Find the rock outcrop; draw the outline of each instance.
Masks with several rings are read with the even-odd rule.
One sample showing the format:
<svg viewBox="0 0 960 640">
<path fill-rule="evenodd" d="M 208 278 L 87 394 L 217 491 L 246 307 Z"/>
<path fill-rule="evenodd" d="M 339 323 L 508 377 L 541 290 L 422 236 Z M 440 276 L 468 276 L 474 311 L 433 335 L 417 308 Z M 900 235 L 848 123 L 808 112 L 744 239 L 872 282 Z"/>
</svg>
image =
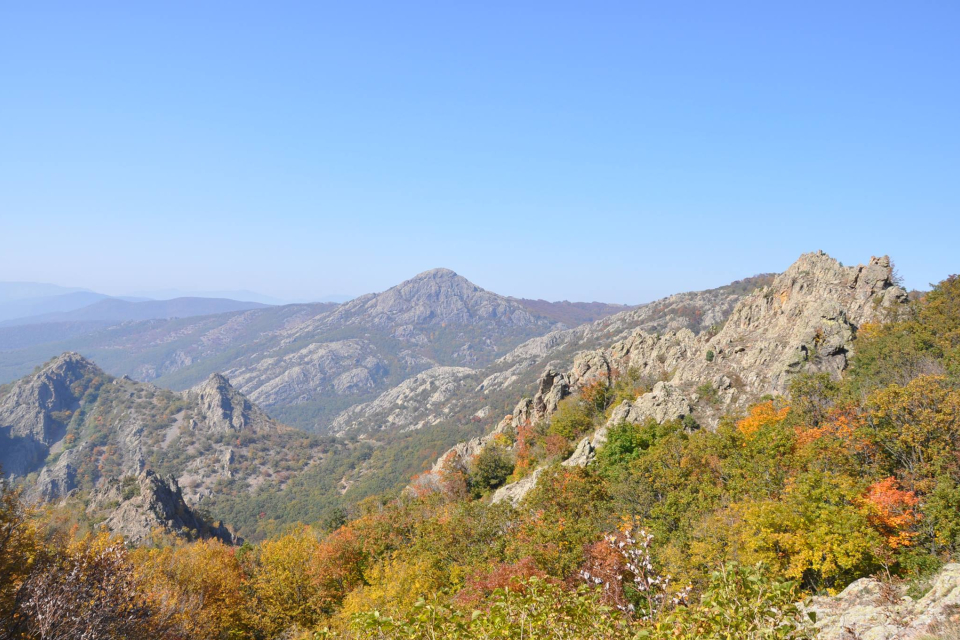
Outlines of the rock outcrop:
<svg viewBox="0 0 960 640">
<path fill-rule="evenodd" d="M 725 322 L 697 335 L 686 326 L 673 331 L 652 333 L 640 327 L 609 345 L 577 353 L 568 369 L 549 365 L 538 380 L 532 403 L 532 423 L 548 419 L 565 396 L 598 379 L 610 380 L 627 371 L 653 384 L 651 390 L 615 408 L 607 425 L 579 443 L 567 465 L 587 465 L 593 458 L 593 451 L 604 442 L 609 425 L 624 421 L 638 423 L 651 419 L 661 422 L 692 416 L 696 423 L 711 429 L 724 412 L 741 410 L 764 394 L 784 394 L 792 376 L 801 372 L 826 372 L 837 377 L 847 366 L 858 326 L 897 313 L 906 301 L 906 292 L 894 282 L 889 258 L 872 258 L 866 266 L 846 267 L 822 252 L 805 254 L 767 285 L 741 298 Z M 513 498 L 524 492 L 511 488 Z M 484 384 L 496 384 L 490 378 Z"/>
<path fill-rule="evenodd" d="M 93 497 L 88 508 L 90 514 L 107 513 L 104 524 L 110 531 L 123 535 L 127 541 L 136 544 L 147 542 L 157 532 L 174 534 L 187 539 L 214 538 L 228 544 L 242 544 L 242 540 L 238 538 L 221 522 L 208 522 L 185 502 L 180 488 L 174 479 L 162 478 L 151 471 L 144 471 L 138 475 L 103 484 Z"/>
<path fill-rule="evenodd" d="M 193 505 L 214 496 L 214 487 L 223 480 L 231 482 L 233 491 L 251 490 L 291 465 L 291 454 L 307 466 L 319 455 L 311 438 L 274 421 L 217 373 L 191 391 L 177 393 L 125 378 L 112 377 L 78 354 L 67 352 L 12 386 L 0 399 L 0 463 L 7 478 L 25 481 L 26 498 L 37 503 L 55 501 L 82 487 L 99 490 L 114 477 L 138 476 L 147 469 L 160 469 L 175 476 L 186 501 Z"/>
<path fill-rule="evenodd" d="M 266 430 L 275 430 L 280 427 L 245 396 L 236 390 L 222 374 L 212 374 L 207 380 L 186 394 L 189 399 L 195 394 L 197 407 L 196 425 L 202 423 L 208 432 L 222 434 L 232 432 L 258 432 Z"/>
<path fill-rule="evenodd" d="M 806 254 L 769 285 L 741 299 L 724 325 L 714 333 L 695 335 L 687 329 L 656 335 L 640 330 L 606 348 L 579 353 L 568 372 L 549 371 L 540 378 L 540 388 L 549 390 L 548 395 L 539 391 L 533 402 L 546 410 L 536 415 L 537 420 L 547 416 L 560 397 L 593 380 L 630 369 L 647 380 L 659 380 L 652 391 L 615 410 L 616 419 L 639 422 L 652 417 L 660 422 L 693 414 L 704 426 L 712 426 L 722 412 L 743 408 L 761 395 L 785 393 L 790 377 L 799 372 L 827 372 L 837 377 L 846 368 L 858 325 L 892 314 L 906 302 L 906 292 L 894 283 L 889 258 L 872 258 L 867 266 L 845 267 L 821 252 Z M 711 387 L 712 403 L 699 403 L 698 388 Z M 555 391 L 555 379 L 562 379 L 566 385 Z"/>
<path fill-rule="evenodd" d="M 938 635 L 945 629 L 952 629 L 954 635 L 960 628 L 960 564 L 947 564 L 932 580 L 925 594 L 917 598 L 908 597 L 904 586 L 884 584 L 873 578 L 865 578 L 855 581 L 836 597 L 816 597 L 806 604 L 806 610 L 815 613 L 819 640 L 917 640 L 921 638 L 950 637 Z"/>
</svg>

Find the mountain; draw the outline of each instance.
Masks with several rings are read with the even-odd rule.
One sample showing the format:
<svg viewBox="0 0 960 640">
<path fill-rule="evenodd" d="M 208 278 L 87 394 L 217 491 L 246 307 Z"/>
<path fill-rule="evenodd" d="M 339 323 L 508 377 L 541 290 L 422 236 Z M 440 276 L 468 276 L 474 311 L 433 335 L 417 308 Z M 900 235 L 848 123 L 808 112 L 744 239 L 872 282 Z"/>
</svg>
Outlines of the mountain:
<svg viewBox="0 0 960 640">
<path fill-rule="evenodd" d="M 82 292 L 91 293 L 81 288 L 67 287 L 45 283 L 25 282 L 0 282 L 0 304 L 14 300 L 33 299 L 58 296 L 71 293 Z"/>
<path fill-rule="evenodd" d="M 100 301 L 110 299 L 106 295 L 94 292 L 82 291 L 77 291 L 56 295 L 13 299 L 0 301 L 0 321 L 10 321 L 15 319 L 67 312 L 91 305 Z"/>
<path fill-rule="evenodd" d="M 341 305 L 327 304 L 293 305 L 186 318 L 131 322 L 90 331 L 91 318 L 99 317 L 93 309 L 55 318 L 58 322 L 46 329 L 0 328 L 0 379 L 10 380 L 29 371 L 36 364 L 63 351 L 79 351 L 113 372 L 179 390 L 195 385 L 214 372 L 222 371 L 237 387 L 281 421 L 318 431 L 326 430 L 340 412 L 369 400 L 427 369 L 438 366 L 483 367 L 526 340 L 565 327 L 511 299 L 484 290 L 448 269 L 438 269 L 422 273 L 382 293 L 362 296 Z M 135 308 L 154 309 L 162 303 L 138 303 Z"/>
<path fill-rule="evenodd" d="M 170 288 L 172 289 L 138 291 L 128 295 L 144 299 L 163 301 L 179 298 L 205 298 L 226 299 L 260 303 L 265 305 L 274 306 L 286 303 L 281 299 L 245 289 L 237 290 L 198 290 L 192 291 Z M 318 300 L 322 303 L 327 300 Z"/>
<path fill-rule="evenodd" d="M 173 321 L 157 321 L 114 328 L 97 352 L 142 362 L 144 355 L 182 351 L 180 365 L 164 371 L 137 370 L 161 383 L 179 379 L 182 392 L 108 375 L 75 353 L 62 356 L 1 392 L 0 422 L 6 435 L 0 464 L 18 479 L 35 473 L 31 496 L 49 499 L 79 488 L 92 489 L 100 476 L 91 471 L 90 452 L 113 442 L 111 458 L 94 463 L 112 476 L 133 476 L 147 468 L 177 480 L 189 505 L 199 504 L 251 536 L 268 522 L 312 521 L 372 494 L 397 490 L 459 442 L 464 459 L 480 451 L 493 433 L 509 433 L 525 420 L 546 421 L 564 398 L 594 380 L 632 370 L 643 382 L 644 393 L 626 399 L 615 411 L 624 419 L 671 418 L 689 415 L 708 427 L 721 409 L 734 408 L 785 383 L 771 371 L 789 371 L 805 352 L 828 372 L 842 370 L 855 328 L 882 307 L 901 300 L 882 259 L 860 268 L 843 268 L 826 256 L 811 253 L 779 276 L 762 275 L 712 290 L 679 294 L 569 329 L 533 313 L 517 301 L 487 292 L 448 270 L 431 270 L 380 294 L 367 295 L 340 306 L 293 305 Z M 318 439 L 279 426 L 264 411 L 275 417 L 307 415 L 306 424 L 331 435 Z M 578 458 L 588 462 L 603 433 L 582 445 Z M 224 374 L 208 374 L 192 385 L 183 384 L 219 364 Z M 90 379 L 111 380 L 86 397 Z M 290 441 L 299 447 L 288 465 Z"/>
<path fill-rule="evenodd" d="M 177 298 L 169 300 L 154 300 L 133 302 L 114 298 L 104 298 L 83 307 L 67 311 L 17 318 L 0 323 L 0 327 L 34 324 L 59 323 L 96 323 L 105 325 L 144 320 L 193 317 L 267 307 L 262 303 L 212 298 Z"/>
<path fill-rule="evenodd" d="M 331 303 L 258 308 L 205 316 L 184 317 L 120 323 L 105 327 L 102 323 L 78 322 L 63 322 L 0 328 L 0 382 L 8 382 L 24 375 L 43 362 L 65 351 L 81 352 L 114 374 L 130 376 L 143 381 L 151 381 L 201 360 L 211 360 L 230 350 L 243 351 L 245 345 L 250 345 L 274 332 L 333 308 Z M 179 385 L 169 385 L 184 389 L 200 382 L 219 368 L 213 364 Z"/>
<path fill-rule="evenodd" d="M 275 422 L 229 384 L 222 376 L 214 375 L 196 388 L 177 393 L 125 378 L 114 378 L 77 353 L 66 353 L 45 364 L 37 372 L 0 389 L 0 467 L 8 479 L 25 483 L 30 499 L 47 501 L 60 499 L 76 491 L 95 496 L 127 478 L 139 478 L 146 469 L 173 479 L 178 487 L 168 484 L 166 491 L 183 496 L 190 505 L 204 504 L 215 512 L 217 501 L 254 491 L 264 483 L 282 484 L 291 476 L 325 457 L 318 440 Z"/>
</svg>

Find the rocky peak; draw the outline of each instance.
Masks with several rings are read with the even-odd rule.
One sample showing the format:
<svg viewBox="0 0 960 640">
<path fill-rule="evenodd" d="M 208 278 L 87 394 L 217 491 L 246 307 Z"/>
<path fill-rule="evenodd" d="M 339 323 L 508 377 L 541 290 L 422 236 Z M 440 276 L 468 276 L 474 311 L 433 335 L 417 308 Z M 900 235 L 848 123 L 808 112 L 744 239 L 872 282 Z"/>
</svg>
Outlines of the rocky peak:
<svg viewBox="0 0 960 640">
<path fill-rule="evenodd" d="M 259 430 L 270 425 L 272 421 L 244 395 L 235 389 L 223 375 L 215 373 L 191 391 L 197 395 L 199 420 L 210 432 L 223 433 L 231 431 Z"/>
<path fill-rule="evenodd" d="M 33 374 L 18 381 L 0 400 L 0 467 L 8 477 L 18 477 L 30 472 L 46 457 L 49 447 L 63 438 L 70 416 L 79 408 L 84 389 L 76 388 L 76 383 L 105 374 L 95 365 L 76 353 L 67 352 L 49 362 Z"/>
<path fill-rule="evenodd" d="M 330 315 L 330 319 L 369 324 L 374 326 L 439 325 L 448 323 L 469 325 L 492 321 L 511 326 L 550 325 L 550 321 L 533 315 L 517 302 L 482 289 L 465 278 L 448 269 L 438 268 L 421 273 L 381 293 L 361 298 L 341 306 Z"/>
<path fill-rule="evenodd" d="M 894 282 L 892 266 L 888 257 L 872 257 L 867 265 L 845 267 L 822 251 L 803 255 L 770 285 L 744 298 L 737 306 L 722 330 L 700 349 L 705 357 L 692 359 L 677 373 L 680 381 L 712 378 L 721 373 L 742 381 L 755 393 L 783 393 L 790 374 L 805 370 L 827 371 L 837 376 L 846 368 L 856 330 L 864 322 L 879 320 L 906 303 L 906 292 Z M 706 353 L 713 351 L 715 362 L 707 361 Z"/>
<path fill-rule="evenodd" d="M 210 523 L 188 506 L 184 500 L 180 487 L 174 479 L 162 477 L 147 469 L 135 477 L 131 476 L 112 482 L 102 484 L 92 499 L 88 509 L 91 514 L 108 512 L 104 524 L 110 531 L 123 535 L 130 543 L 145 543 L 157 531 L 173 534 L 190 539 L 205 538 L 216 538 L 227 544 L 242 544 L 240 540 L 220 522 Z"/>
</svg>

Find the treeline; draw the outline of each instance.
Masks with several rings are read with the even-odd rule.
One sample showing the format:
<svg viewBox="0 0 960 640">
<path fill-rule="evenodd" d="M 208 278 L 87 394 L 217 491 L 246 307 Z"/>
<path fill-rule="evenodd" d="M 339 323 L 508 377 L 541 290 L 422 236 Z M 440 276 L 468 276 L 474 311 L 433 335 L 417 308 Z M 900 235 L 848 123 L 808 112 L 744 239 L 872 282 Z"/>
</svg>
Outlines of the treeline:
<svg viewBox="0 0 960 640">
<path fill-rule="evenodd" d="M 417 490 L 392 500 L 369 499 L 358 505 L 345 523 L 295 527 L 256 546 L 229 548 L 218 543 L 161 541 L 151 547 L 128 549 L 105 535 L 47 537 L 43 519 L 29 515 L 9 490 L 4 495 L 0 544 L 0 612 L 9 638 L 78 638 L 77 628 L 50 632 L 48 610 L 66 606 L 73 624 L 104 630 L 97 637 L 217 638 L 810 638 L 812 623 L 795 604 L 810 594 L 835 593 L 857 578 L 877 574 L 905 580 L 926 576 L 960 553 L 960 280 L 952 276 L 913 304 L 904 316 L 859 329 L 852 366 L 841 381 L 819 373 L 796 376 L 787 397 L 762 398 L 743 415 L 728 415 L 714 432 L 691 423 L 614 424 L 594 463 L 585 468 L 558 465 L 580 436 L 605 420 L 616 403 L 652 383 L 629 373 L 584 388 L 547 423 L 507 434 L 464 469 L 450 466 L 439 481 L 416 483 Z M 489 492 L 546 464 L 535 487 L 517 507 L 487 501 Z"/>
</svg>

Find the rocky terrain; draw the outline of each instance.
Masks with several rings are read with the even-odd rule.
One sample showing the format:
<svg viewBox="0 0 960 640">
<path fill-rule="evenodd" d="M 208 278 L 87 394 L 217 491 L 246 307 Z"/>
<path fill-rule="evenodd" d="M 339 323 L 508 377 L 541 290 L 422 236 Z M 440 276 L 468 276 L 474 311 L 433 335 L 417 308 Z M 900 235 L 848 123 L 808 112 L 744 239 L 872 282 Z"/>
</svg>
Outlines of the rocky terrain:
<svg viewBox="0 0 960 640">
<path fill-rule="evenodd" d="M 125 323 L 90 332 L 89 323 L 79 319 L 0 329 L 0 379 L 15 379 L 43 360 L 65 351 L 80 351 L 112 373 L 182 391 L 221 371 L 243 392 L 282 422 L 321 432 L 326 431 L 342 411 L 371 400 L 425 370 L 436 367 L 483 368 L 527 339 L 626 309 L 617 305 L 516 300 L 488 292 L 448 269 L 435 269 L 418 275 L 382 293 L 366 295 L 341 305 L 317 304 L 254 309 L 200 317 Z M 559 317 L 573 324 L 560 324 Z"/>
<path fill-rule="evenodd" d="M 227 544 L 243 544 L 241 540 L 221 522 L 208 522 L 185 502 L 181 490 L 175 480 L 161 477 L 151 471 L 145 471 L 136 476 L 127 476 L 116 482 L 101 485 L 91 498 L 87 511 L 93 517 L 104 515 L 103 525 L 112 532 L 122 535 L 129 542 L 135 544 L 148 542 L 157 533 L 171 533 L 186 539 L 215 538 Z"/>
<path fill-rule="evenodd" d="M 481 385 L 484 391 L 517 384 L 520 375 L 563 345 L 583 345 L 591 339 L 598 343 L 599 324 L 615 327 L 607 345 L 578 351 L 568 366 L 554 361 L 544 366 L 528 397 L 521 399 L 497 429 L 515 428 L 525 421 L 535 423 L 549 419 L 561 400 L 585 384 L 598 380 L 610 381 L 629 369 L 652 386 L 647 392 L 614 408 L 608 424 L 581 442 L 567 464 L 589 464 L 594 450 L 604 442 L 607 426 L 623 421 L 640 423 L 651 418 L 659 422 L 689 417 L 703 427 L 711 428 L 722 413 L 740 410 L 766 393 L 784 393 L 790 377 L 797 372 L 826 372 L 837 377 L 847 365 L 856 331 L 861 324 L 893 314 L 907 302 L 906 292 L 894 282 L 889 258 L 872 258 L 866 266 L 846 267 L 821 252 L 804 254 L 782 274 L 750 294 L 696 307 L 702 320 L 694 326 L 687 314 L 663 313 L 644 322 L 636 322 L 651 309 L 683 306 L 677 298 L 613 316 L 593 325 L 532 340 L 501 360 L 512 366 L 489 376 Z M 536 481 L 525 477 L 521 486 L 503 486 L 494 496 L 493 500 L 519 500 Z M 487 435 L 468 450 L 472 456 L 491 438 Z"/>
<path fill-rule="evenodd" d="M 157 383 L 221 362 L 238 363 L 182 392 L 109 375 L 79 355 L 66 353 L 5 390 L 0 398 L 3 445 L 0 461 L 10 476 L 27 482 L 32 499 L 52 500 L 74 491 L 91 492 L 109 478 L 136 476 L 147 469 L 175 479 L 187 505 L 203 505 L 219 516 L 250 521 L 249 511 L 275 512 L 290 500 L 303 501 L 285 490 L 289 482 L 314 496 L 303 517 L 317 517 L 332 505 L 401 486 L 428 461 L 463 437 L 512 428 L 520 420 L 546 418 L 562 397 L 598 371 L 598 363 L 650 349 L 653 358 L 679 359 L 708 336 L 714 337 L 745 295 L 773 279 L 765 275 L 709 291 L 679 294 L 570 329 L 530 313 L 521 303 L 485 291 L 447 270 L 433 270 L 379 295 L 366 296 L 314 316 L 285 308 L 247 311 L 205 326 L 200 343 L 229 345 L 236 336 L 252 338 L 244 353 L 233 358 L 229 348 L 199 362 L 184 351 L 181 368 L 155 378 Z M 307 435 L 290 430 L 271 419 L 260 406 L 274 415 L 289 416 L 299 412 L 317 425 L 314 407 L 322 406 L 325 430 L 343 438 L 321 447 Z M 282 326 L 256 335 L 253 328 L 271 326 L 282 316 Z M 490 436 L 474 441 L 471 456 Z M 645 339 L 661 346 L 640 346 Z"/>
<path fill-rule="evenodd" d="M 192 505 L 212 503 L 229 496 L 252 492 L 267 481 L 278 484 L 322 458 L 315 441 L 308 435 L 275 422 L 229 384 L 225 378 L 216 374 L 192 390 L 176 393 L 125 378 L 113 378 L 77 353 L 66 353 L 0 392 L 0 466 L 7 478 L 24 483 L 31 500 L 53 501 L 76 492 L 97 496 L 93 501 L 110 501 L 110 492 L 120 478 L 140 478 L 141 494 L 149 504 L 123 503 L 125 515 L 146 510 L 155 515 L 138 517 L 176 523 L 171 514 L 176 512 L 188 528 L 197 529 L 195 520 L 181 512 L 180 503 Z M 142 474 L 146 471 L 161 473 L 174 479 L 162 487 Z M 150 505 L 164 505 L 160 511 Z"/>
<path fill-rule="evenodd" d="M 370 433 L 398 426 L 402 429 L 441 424 L 454 417 L 478 420 L 492 427 L 516 402 L 518 397 L 531 393 L 545 369 L 556 370 L 568 367 L 580 351 L 624 339 L 637 329 L 652 333 L 683 330 L 699 332 L 722 323 L 731 312 L 744 293 L 771 280 L 772 276 L 762 275 L 712 290 L 679 294 L 618 313 L 594 322 L 570 329 L 560 329 L 526 341 L 485 367 L 472 370 L 445 368 L 406 382 L 403 391 L 404 397 L 434 398 L 433 403 L 407 403 L 398 408 L 394 389 L 373 400 L 340 414 L 333 423 L 336 432 L 356 431 Z M 439 406 L 431 389 L 450 389 L 456 387 L 457 393 Z"/>
<path fill-rule="evenodd" d="M 815 613 L 819 640 L 912 640 L 942 638 L 955 638 L 960 631 L 960 564 L 948 564 L 925 584 L 921 584 L 921 592 L 908 595 L 910 585 L 884 582 L 874 578 L 863 578 L 853 582 L 836 597 L 816 597 L 805 605 L 806 610 Z"/>
</svg>

